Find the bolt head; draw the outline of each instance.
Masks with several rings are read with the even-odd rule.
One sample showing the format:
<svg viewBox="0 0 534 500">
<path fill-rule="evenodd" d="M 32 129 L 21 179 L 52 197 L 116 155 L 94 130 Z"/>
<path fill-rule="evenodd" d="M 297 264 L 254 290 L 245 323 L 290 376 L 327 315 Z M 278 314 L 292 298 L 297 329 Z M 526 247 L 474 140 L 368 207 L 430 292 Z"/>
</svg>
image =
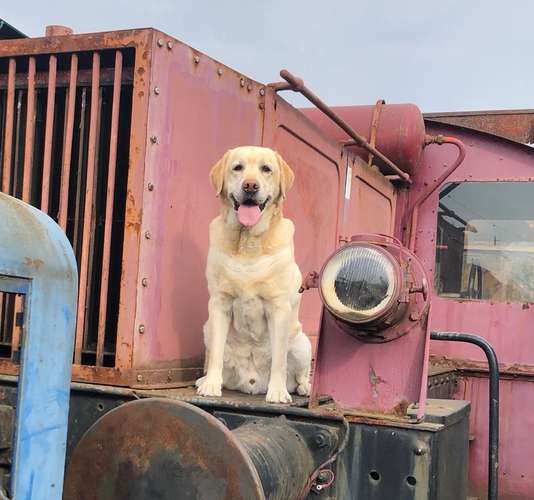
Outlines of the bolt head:
<svg viewBox="0 0 534 500">
<path fill-rule="evenodd" d="M 195 64 L 199 64 L 200 60 L 199 56 L 194 56 L 194 60 Z"/>
<path fill-rule="evenodd" d="M 154 87 L 154 93 L 155 95 L 159 95 L 160 94 L 160 90 L 159 87 Z"/>
<path fill-rule="evenodd" d="M 151 233 L 148 231 L 146 231 L 145 234 L 145 238 L 147 239 L 151 239 Z"/>
<path fill-rule="evenodd" d="M 218 68 L 217 73 L 220 77 L 221 76 L 223 72 L 221 68 Z"/>
<path fill-rule="evenodd" d="M 145 325 L 141 324 L 140 326 L 139 324 L 138 330 L 140 334 L 143 334 L 145 331 Z"/>
<path fill-rule="evenodd" d="M 245 80 L 246 79 L 242 78 L 240 80 L 240 86 L 243 87 L 245 86 Z"/>
<path fill-rule="evenodd" d="M 148 183 L 147 187 L 149 191 L 153 191 L 154 189 L 154 184 L 152 183 Z"/>
<path fill-rule="evenodd" d="M 142 281 L 141 282 L 143 287 L 148 287 L 148 279 L 146 278 L 142 278 Z"/>
<path fill-rule="evenodd" d="M 313 438 L 315 443 L 317 447 L 322 448 L 328 445 L 328 437 L 324 432 L 320 431 Z"/>
<path fill-rule="evenodd" d="M 249 83 L 247 86 L 247 91 L 250 92 L 252 91 L 252 84 Z"/>
<path fill-rule="evenodd" d="M 152 144 L 156 144 L 158 141 L 158 137 L 156 135 L 152 135 L 150 138 L 150 140 Z"/>
<path fill-rule="evenodd" d="M 161 39 L 158 39 L 157 44 L 160 48 L 161 47 L 165 44 L 164 43 L 163 39 L 159 38 Z"/>
<path fill-rule="evenodd" d="M 172 50 L 173 46 L 173 42 L 172 41 L 168 41 L 167 44 L 167 48 L 170 50 Z"/>
<path fill-rule="evenodd" d="M 143 376 L 140 374 L 138 374 L 136 378 L 138 382 L 142 382 L 143 380 Z"/>
<path fill-rule="evenodd" d="M 414 451 L 414 454 L 418 456 L 421 456 L 425 454 L 426 452 L 426 450 L 425 449 L 421 447 L 417 447 Z"/>
<path fill-rule="evenodd" d="M 263 96 L 265 95 L 265 90 L 264 88 L 260 88 L 259 93 L 262 97 Z"/>
</svg>

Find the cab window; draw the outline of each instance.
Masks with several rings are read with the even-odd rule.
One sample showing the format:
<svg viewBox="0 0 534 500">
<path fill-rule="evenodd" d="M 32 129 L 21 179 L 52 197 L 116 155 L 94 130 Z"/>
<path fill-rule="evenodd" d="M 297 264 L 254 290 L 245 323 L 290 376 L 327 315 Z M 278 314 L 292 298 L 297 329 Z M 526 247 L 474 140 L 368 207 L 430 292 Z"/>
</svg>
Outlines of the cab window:
<svg viewBox="0 0 534 500">
<path fill-rule="evenodd" d="M 440 296 L 453 298 L 513 302 L 534 302 L 534 182 L 472 182 L 450 183 L 442 188 L 439 197 L 436 246 L 435 287 Z"/>
</svg>

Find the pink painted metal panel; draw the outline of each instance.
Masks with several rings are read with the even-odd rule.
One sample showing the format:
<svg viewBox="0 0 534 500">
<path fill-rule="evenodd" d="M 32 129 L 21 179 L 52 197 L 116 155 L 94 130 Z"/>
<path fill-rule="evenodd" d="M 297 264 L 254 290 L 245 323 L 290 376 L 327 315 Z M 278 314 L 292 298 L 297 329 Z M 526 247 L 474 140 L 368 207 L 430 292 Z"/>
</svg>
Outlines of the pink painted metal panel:
<svg viewBox="0 0 534 500">
<path fill-rule="evenodd" d="M 483 336 L 494 346 L 500 363 L 527 365 L 523 368 L 534 375 L 534 340 L 531 334 L 534 315 L 532 304 L 449 299 L 439 297 L 433 292 L 431 329 L 436 330 L 463 331 Z M 525 429 L 529 428 L 530 415 L 534 414 L 534 398 L 530 397 L 534 387 L 532 381 L 517 381 L 502 381 L 500 461 L 502 465 L 499 479 L 502 498 L 528 498 L 534 490 L 534 474 L 531 467 L 525 470 L 525 460 L 534 454 L 530 440 L 525 438 Z M 452 135 L 464 141 L 467 147 L 467 154 L 464 162 L 447 181 L 534 180 L 534 152 L 529 148 L 482 134 L 452 127 L 431 125 L 428 132 Z M 470 481 L 482 492 L 487 480 L 486 460 L 487 456 L 487 379 L 474 378 L 469 381 L 470 389 L 465 397 L 473 400 L 471 433 L 475 436 L 470 449 Z M 439 190 L 421 205 L 415 251 L 422 260 L 429 275 L 433 277 L 435 262 L 436 217 Z M 445 146 L 427 146 L 423 159 L 423 165 L 415 179 L 411 202 L 417 198 L 422 190 L 437 178 L 456 156 L 455 147 Z M 463 343 L 431 342 L 431 355 L 455 359 L 461 364 L 461 360 L 484 361 L 482 351 Z"/>
<path fill-rule="evenodd" d="M 528 406 L 532 400 L 533 386 L 532 381 L 510 380 L 500 380 L 500 401 L 501 405 L 500 428 L 499 487 L 499 498 L 505 500 L 523 500 L 532 498 L 534 490 L 534 478 L 531 459 L 534 455 L 534 440 L 530 438 L 529 429 L 534 428 L 534 413 Z M 484 497 L 487 491 L 488 421 L 487 415 L 488 401 L 488 381 L 484 378 L 465 378 L 460 380 L 455 398 L 471 401 L 470 434 L 475 437 L 470 443 L 469 471 L 470 481 L 470 495 Z"/>
<path fill-rule="evenodd" d="M 381 174 L 373 168 L 368 167 L 364 162 L 357 158 L 351 168 L 352 172 L 351 192 L 344 233 L 348 237 L 358 233 L 376 233 L 389 235 L 393 234 L 395 218 L 396 194 L 393 185 Z"/>
<path fill-rule="evenodd" d="M 417 327 L 403 337 L 384 344 L 373 344 L 365 343 L 348 335 L 338 327 L 330 314 L 325 313 L 323 319 L 323 327 L 319 338 L 318 353 L 312 391 L 314 395 L 329 394 L 345 409 L 353 409 L 361 412 L 393 414 L 400 417 L 405 415 L 407 405 L 420 401 L 425 353 L 426 333 L 424 328 Z"/>
<path fill-rule="evenodd" d="M 134 368 L 182 369 L 189 381 L 200 373 L 204 351 L 202 327 L 207 317 L 207 290 L 205 280 L 205 266 L 208 244 L 208 224 L 219 213 L 219 204 L 208 178 L 210 168 L 229 148 L 244 144 L 261 144 L 263 113 L 259 106 L 263 99 L 258 84 L 167 36 L 156 31 L 152 47 L 152 66 L 146 144 L 139 270 L 137 284 L 136 327 L 134 343 Z M 160 38 L 165 41 L 161 46 L 156 42 Z M 138 382 L 143 383 L 142 375 L 138 375 Z"/>
<path fill-rule="evenodd" d="M 264 144 L 278 150 L 295 170 L 296 178 L 294 190 L 288 194 L 286 213 L 296 225 L 295 244 L 297 261 L 303 272 L 318 270 L 338 245 L 340 232 L 353 233 L 371 230 L 391 233 L 394 227 L 395 213 L 395 189 L 377 170 L 363 165 L 361 160 L 346 159 L 343 155 L 341 145 L 328 137 L 305 117 L 278 97 L 274 101 L 269 90 L 266 97 L 266 112 Z M 314 395 L 325 393 L 332 395 L 341 407 L 368 412 L 383 412 L 403 414 L 407 404 L 418 401 L 421 396 L 426 337 L 426 330 L 419 328 L 401 339 L 381 346 L 365 344 L 340 331 L 330 316 L 326 313 L 319 340 L 314 381 Z M 300 315 L 306 332 L 312 335 L 319 330 L 322 307 L 317 290 L 304 293 Z M 403 360 L 402 366 L 391 362 L 392 357 Z"/>
<path fill-rule="evenodd" d="M 379 115 L 375 112 L 376 106 L 350 106 L 332 107 L 333 111 L 349 124 L 355 131 L 367 140 L 372 139 L 373 131 L 373 119 L 375 114 L 376 148 L 399 165 L 402 169 L 411 174 L 417 170 L 423 149 L 425 132 L 423 118 L 419 109 L 414 104 L 393 104 L 381 106 Z M 324 132 L 335 140 L 345 142 L 350 140 L 349 136 L 320 111 L 314 108 L 305 108 L 300 111 L 316 124 Z M 360 148 L 351 145 L 350 150 L 367 159 L 368 153 Z"/>
<path fill-rule="evenodd" d="M 284 215 L 292 220 L 295 226 L 295 258 L 304 278 L 309 271 L 319 271 L 327 257 L 337 248 L 339 232 L 339 218 L 343 189 L 344 173 L 342 167 L 343 160 L 340 146 L 320 132 L 315 126 L 298 111 L 269 89 L 266 95 L 266 111 L 263 144 L 278 151 L 295 172 L 295 183 L 288 193 L 284 208 Z M 303 294 L 301 303 L 300 316 L 304 331 L 308 334 L 314 343 L 319 332 L 322 304 L 317 290 L 312 289 Z"/>
<path fill-rule="evenodd" d="M 495 349 L 500 363 L 511 363 L 534 364 L 534 339 L 530 334 L 534 313 L 530 304 L 449 299 L 433 295 L 433 317 L 432 328 L 440 330 L 453 329 L 479 334 L 488 339 Z M 523 149 L 503 141 L 491 141 L 486 137 L 475 134 L 458 132 L 453 135 L 463 140 L 469 148 L 464 162 L 448 181 L 521 180 L 534 180 L 534 152 L 527 148 Z M 416 245 L 416 252 L 424 264 L 430 277 L 434 276 L 436 226 L 437 222 L 436 211 L 439 189 L 421 207 Z M 430 146 L 425 150 L 424 163 L 433 168 L 423 168 L 411 195 L 412 200 L 417 197 L 417 193 L 425 183 L 431 183 L 443 170 L 443 165 L 453 160 L 457 154 L 453 146 Z M 481 361 L 485 360 L 483 353 L 470 345 L 439 342 L 433 342 L 432 354 L 441 355 L 454 355 L 454 357 Z"/>
</svg>

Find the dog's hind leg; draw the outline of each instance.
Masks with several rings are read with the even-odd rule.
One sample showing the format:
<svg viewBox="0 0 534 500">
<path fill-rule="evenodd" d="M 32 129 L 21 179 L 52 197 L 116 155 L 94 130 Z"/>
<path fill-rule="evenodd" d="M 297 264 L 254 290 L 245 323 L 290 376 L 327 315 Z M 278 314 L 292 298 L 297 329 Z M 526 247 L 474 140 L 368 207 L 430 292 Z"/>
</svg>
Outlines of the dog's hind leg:
<svg viewBox="0 0 534 500">
<path fill-rule="evenodd" d="M 289 368 L 288 373 L 294 380 L 287 384 L 291 388 L 295 387 L 295 391 L 302 396 L 308 396 L 310 393 L 310 375 L 312 352 L 311 344 L 309 338 L 300 330 L 291 341 L 288 356 L 288 362 Z"/>
</svg>

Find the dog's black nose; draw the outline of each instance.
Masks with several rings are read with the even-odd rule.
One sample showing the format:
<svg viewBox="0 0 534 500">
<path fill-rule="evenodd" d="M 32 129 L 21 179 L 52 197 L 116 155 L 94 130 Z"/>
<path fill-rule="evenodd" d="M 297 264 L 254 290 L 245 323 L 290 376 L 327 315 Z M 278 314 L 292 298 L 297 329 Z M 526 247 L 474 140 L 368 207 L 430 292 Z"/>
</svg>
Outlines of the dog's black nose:
<svg viewBox="0 0 534 500">
<path fill-rule="evenodd" d="M 245 180 L 242 186 L 243 191 L 248 194 L 253 194 L 257 193 L 259 189 L 259 185 L 256 180 L 250 179 L 246 179 L 248 180 Z"/>
</svg>

